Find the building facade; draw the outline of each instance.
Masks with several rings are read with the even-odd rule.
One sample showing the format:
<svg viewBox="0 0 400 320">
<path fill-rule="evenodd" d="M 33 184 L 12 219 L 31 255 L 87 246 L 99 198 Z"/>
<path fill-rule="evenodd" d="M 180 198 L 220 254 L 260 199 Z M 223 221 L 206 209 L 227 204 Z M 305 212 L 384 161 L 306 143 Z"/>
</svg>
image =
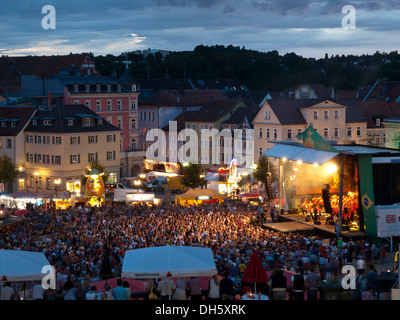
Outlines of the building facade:
<svg viewBox="0 0 400 320">
<path fill-rule="evenodd" d="M 106 172 L 110 174 L 110 181 L 119 181 L 120 177 L 120 129 L 112 125 L 102 117 L 91 111 L 85 105 L 62 105 L 50 107 L 39 108 L 24 131 L 25 147 L 25 163 L 26 177 L 25 190 L 18 190 L 43 195 L 54 195 L 55 191 L 62 190 L 73 192 L 83 192 L 84 188 L 81 184 L 81 179 L 87 166 L 92 162 L 97 160 L 104 165 Z"/>
</svg>

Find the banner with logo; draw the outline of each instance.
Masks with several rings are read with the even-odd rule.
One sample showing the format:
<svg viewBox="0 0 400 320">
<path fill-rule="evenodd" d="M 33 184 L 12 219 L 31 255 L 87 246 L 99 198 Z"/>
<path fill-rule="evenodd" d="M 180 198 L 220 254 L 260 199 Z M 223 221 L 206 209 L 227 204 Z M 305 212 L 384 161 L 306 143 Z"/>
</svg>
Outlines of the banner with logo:
<svg viewBox="0 0 400 320">
<path fill-rule="evenodd" d="M 304 132 L 300 133 L 295 137 L 298 139 L 302 139 L 304 147 L 313 149 L 321 151 L 337 152 L 337 150 L 330 144 L 320 135 L 318 133 L 312 126 L 313 125 L 309 125 L 309 126 Z"/>
<path fill-rule="evenodd" d="M 361 197 L 361 207 L 363 211 L 366 231 L 366 233 L 373 237 L 377 237 L 377 228 L 375 212 L 374 195 L 373 184 L 372 161 L 372 155 L 359 155 L 358 165 L 359 169 L 360 199 Z"/>
</svg>

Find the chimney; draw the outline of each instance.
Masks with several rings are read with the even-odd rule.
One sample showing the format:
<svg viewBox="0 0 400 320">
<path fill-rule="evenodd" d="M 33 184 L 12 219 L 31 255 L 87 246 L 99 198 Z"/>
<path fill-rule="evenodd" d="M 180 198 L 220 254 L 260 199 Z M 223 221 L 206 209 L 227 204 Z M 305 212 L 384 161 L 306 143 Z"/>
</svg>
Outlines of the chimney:
<svg viewBox="0 0 400 320">
<path fill-rule="evenodd" d="M 52 96 L 52 92 L 50 91 L 48 91 L 47 98 L 47 104 L 48 108 L 51 108 L 52 104 L 53 104 L 52 99 L 53 101 Z"/>
</svg>

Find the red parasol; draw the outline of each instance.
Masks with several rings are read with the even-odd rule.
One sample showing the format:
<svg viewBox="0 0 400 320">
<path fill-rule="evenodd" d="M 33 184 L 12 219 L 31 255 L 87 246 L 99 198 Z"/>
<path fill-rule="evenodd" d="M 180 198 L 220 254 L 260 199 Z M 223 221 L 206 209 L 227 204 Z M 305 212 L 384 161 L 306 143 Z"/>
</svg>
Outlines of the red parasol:
<svg viewBox="0 0 400 320">
<path fill-rule="evenodd" d="M 17 211 L 14 213 L 14 215 L 19 216 L 26 215 L 24 214 L 32 213 L 28 210 L 26 209 L 22 209 Z"/>
<path fill-rule="evenodd" d="M 242 277 L 242 282 L 247 282 L 251 284 L 254 283 L 255 285 L 265 283 L 269 282 L 268 281 L 268 276 L 265 270 L 260 257 L 257 251 L 254 250 L 249 262 L 246 267 L 245 271 Z"/>
</svg>

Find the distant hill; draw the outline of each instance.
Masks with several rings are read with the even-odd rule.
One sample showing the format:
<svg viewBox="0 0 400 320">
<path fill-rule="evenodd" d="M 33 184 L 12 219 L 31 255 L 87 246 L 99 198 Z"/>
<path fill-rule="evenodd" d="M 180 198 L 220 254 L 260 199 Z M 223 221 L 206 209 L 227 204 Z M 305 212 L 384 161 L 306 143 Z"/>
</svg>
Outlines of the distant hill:
<svg viewBox="0 0 400 320">
<path fill-rule="evenodd" d="M 352 55 L 333 56 L 320 59 L 305 58 L 295 53 L 280 55 L 278 51 L 260 52 L 230 45 L 226 46 L 221 45 L 209 46 L 199 45 L 192 51 L 172 51 L 166 55 L 158 52 L 144 56 L 142 52 L 138 51 L 124 53 L 119 56 L 109 55 L 95 57 L 96 65 L 101 74 L 121 77 L 125 70 L 125 65 L 122 61 L 128 59 L 130 72 L 137 79 L 159 79 L 163 78 L 182 79 L 188 78 L 195 79 L 236 79 L 241 81 L 250 89 L 255 90 L 259 89 L 280 90 L 293 86 L 298 83 L 320 83 L 328 87 L 333 87 L 337 90 L 354 90 L 361 86 L 372 84 L 379 78 L 386 78 L 390 80 L 400 80 L 400 56 L 397 51 L 386 53 L 377 51 L 375 54 L 358 56 Z"/>
</svg>

